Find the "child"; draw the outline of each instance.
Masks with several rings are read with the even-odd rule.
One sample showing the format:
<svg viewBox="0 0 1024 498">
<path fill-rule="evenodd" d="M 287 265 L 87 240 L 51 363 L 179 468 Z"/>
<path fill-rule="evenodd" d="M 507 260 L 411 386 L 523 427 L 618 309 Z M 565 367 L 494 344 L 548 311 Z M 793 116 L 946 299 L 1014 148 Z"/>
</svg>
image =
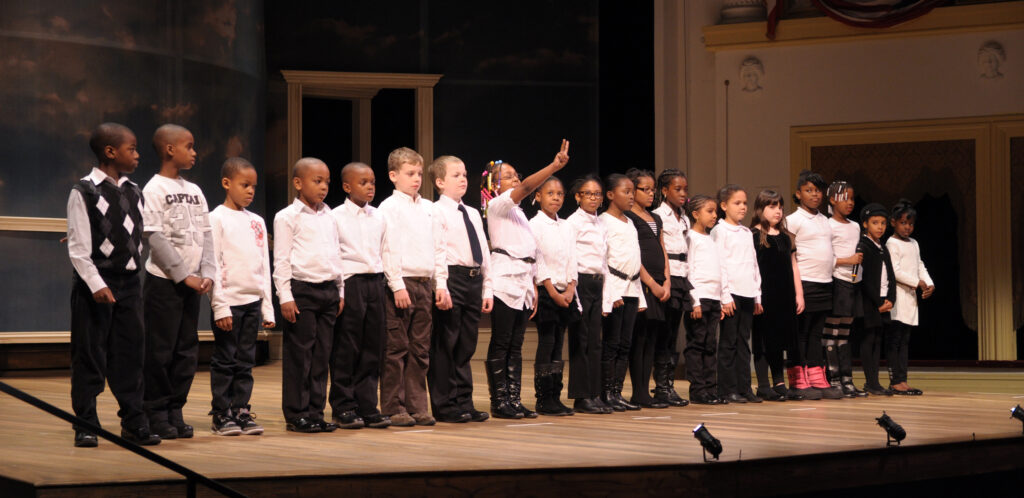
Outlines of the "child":
<svg viewBox="0 0 1024 498">
<path fill-rule="evenodd" d="M 675 369 L 679 359 L 677 347 L 680 326 L 684 308 L 690 308 L 689 292 L 692 288 L 687 277 L 687 267 L 686 263 L 688 250 L 686 234 L 689 229 L 689 222 L 685 212 L 688 184 L 685 174 L 677 169 L 671 168 L 662 171 L 658 177 L 655 202 L 659 206 L 652 212 L 660 216 L 663 225 L 662 240 L 668 259 L 671 298 L 664 305 L 666 319 L 667 333 L 662 335 L 663 340 L 656 340 L 654 361 L 655 399 L 673 406 L 686 406 L 689 402 L 678 395 L 674 388 Z"/>
<path fill-rule="evenodd" d="M 836 260 L 833 272 L 833 297 L 831 314 L 827 317 L 823 336 L 828 377 L 832 388 L 840 388 L 845 397 L 862 397 L 868 395 L 853 384 L 852 373 L 852 358 L 849 342 L 854 319 L 863 315 L 859 287 L 862 277 L 858 271 L 864 255 L 855 251 L 860 239 L 860 230 L 856 223 L 852 223 L 848 219 L 854 208 L 854 188 L 846 181 L 835 181 L 829 187 L 827 193 L 828 200 L 831 205 L 832 217 L 828 219 L 832 234 L 832 245 Z"/>
<path fill-rule="evenodd" d="M 669 403 L 653 399 L 648 390 L 649 382 L 653 369 L 656 342 L 666 343 L 667 331 L 664 307 L 670 296 L 670 290 L 667 255 L 662 242 L 662 221 L 660 216 L 648 211 L 654 200 L 655 184 L 653 173 L 633 168 L 625 173 L 634 184 L 634 202 L 630 210 L 624 213 L 636 229 L 640 246 L 642 267 L 641 276 L 647 309 L 643 314 L 638 314 L 633 329 L 629 365 L 632 394 L 629 403 L 645 408 L 667 408 Z"/>
<path fill-rule="evenodd" d="M 435 203 L 434 234 L 443 244 L 448 275 L 447 279 L 438 278 L 436 284 L 438 297 L 434 317 L 435 327 L 431 339 L 428 381 L 432 414 L 442 422 L 482 422 L 490 418 L 487 412 L 476 410 L 472 400 L 473 388 L 471 360 L 477 348 L 478 330 L 481 313 L 490 313 L 493 307 L 493 296 L 489 252 L 480 212 L 462 203 L 468 184 L 466 167 L 461 159 L 453 156 L 441 156 L 431 164 L 431 172 L 441 197 Z"/>
<path fill-rule="evenodd" d="M 181 171 L 190 169 L 195 165 L 196 155 L 193 134 L 179 125 L 164 124 L 153 135 L 153 144 L 161 160 L 160 171 L 145 185 L 144 232 L 161 232 L 177 252 L 166 260 L 158 253 L 152 253 L 146 264 L 148 274 L 144 284 L 146 338 L 145 379 L 145 405 L 151 428 L 161 439 L 192 438 L 194 429 L 183 421 L 182 411 L 197 368 L 199 296 L 212 290 L 216 269 L 207 202 L 199 187 L 181 177 Z"/>
<path fill-rule="evenodd" d="M 331 212 L 337 223 L 341 255 L 341 267 L 345 277 L 345 307 L 334 325 L 332 349 L 330 361 L 331 383 L 329 400 L 332 410 L 332 419 L 340 428 L 357 429 L 362 427 L 385 428 L 392 423 L 377 410 L 380 361 L 384 350 L 386 286 L 383 273 L 382 250 L 385 228 L 384 218 L 369 204 L 375 196 L 375 178 L 372 169 L 364 163 L 354 162 L 346 165 L 341 171 L 342 187 L 347 196 L 346 201 Z"/>
<path fill-rule="evenodd" d="M 688 275 L 693 288 L 690 292 L 692 300 L 691 311 L 684 315 L 687 341 L 684 351 L 687 378 L 690 383 L 690 401 L 699 404 L 715 405 L 729 403 L 718 395 L 716 354 L 719 322 L 725 317 L 721 303 L 724 285 L 727 279 L 717 246 L 708 234 L 717 221 L 716 202 L 708 196 L 696 195 L 687 203 L 687 212 L 692 222 L 692 228 L 687 232 L 688 246 Z"/>
<path fill-rule="evenodd" d="M 862 209 L 860 218 L 865 231 L 857 247 L 857 251 L 863 254 L 863 278 L 861 286 L 863 306 L 863 323 L 865 334 L 861 349 L 861 358 L 866 379 L 865 390 L 874 395 L 892 395 L 891 390 L 883 390 L 878 381 L 878 365 L 881 347 L 882 328 L 891 321 L 890 315 L 896 295 L 896 282 L 891 259 L 887 247 L 881 243 L 881 237 L 885 234 L 888 212 L 881 204 L 871 203 Z M 895 369 L 890 365 L 890 371 Z"/>
<path fill-rule="evenodd" d="M 909 237 L 913 232 L 916 219 L 916 211 L 908 200 L 902 199 L 893 207 L 891 221 L 895 232 L 886 243 L 892 262 L 892 268 L 895 275 L 896 292 L 892 315 L 893 320 L 887 332 L 887 360 L 890 372 L 890 381 L 892 393 L 902 395 L 921 395 L 923 391 L 907 386 L 908 350 L 911 330 L 918 325 L 917 291 L 921 290 L 921 299 L 928 299 L 934 292 L 934 284 L 920 256 L 920 250 L 917 241 Z"/>
<path fill-rule="evenodd" d="M 787 391 L 783 373 L 783 351 L 788 347 L 795 352 L 797 315 L 803 311 L 804 304 L 798 266 L 791 236 L 787 230 L 783 216 L 784 204 L 782 196 L 773 190 L 762 190 L 755 199 L 751 228 L 761 280 L 762 298 L 762 313 L 754 316 L 752 327 L 752 347 L 758 385 L 757 394 L 761 399 L 769 401 L 802 400 L 804 396 L 794 389 Z M 769 383 L 769 369 L 773 383 Z"/>
<path fill-rule="evenodd" d="M 253 385 L 252 369 L 255 362 L 257 334 L 261 327 L 272 328 L 275 322 L 271 293 L 271 274 L 265 224 L 263 218 L 245 209 L 252 202 L 257 182 L 257 171 L 250 162 L 240 157 L 231 157 L 224 162 L 221 170 L 222 186 L 226 192 L 225 202 L 210 213 L 215 260 L 220 271 L 211 293 L 212 317 L 215 346 L 210 365 L 210 378 L 212 393 L 212 432 L 218 435 L 261 435 L 264 429 L 255 422 L 250 412 L 250 401 Z"/>
<path fill-rule="evenodd" d="M 568 162 L 568 141 L 563 139 L 560 150 L 550 164 L 521 181 L 512 165 L 499 161 L 493 162 L 488 172 L 491 178 L 497 178 L 497 196 L 487 204 L 488 229 L 492 248 L 493 277 L 495 301 L 492 319 L 492 333 L 488 349 L 486 364 L 491 401 L 491 414 L 499 418 L 535 418 L 537 414 L 523 406 L 520 399 L 522 358 L 521 351 L 527 321 L 537 306 L 537 293 L 533 282 L 537 247 L 527 218 L 518 204 Z"/>
<path fill-rule="evenodd" d="M 72 361 L 71 392 L 72 406 L 76 415 L 96 426 L 100 426 L 95 400 L 107 381 L 120 409 L 121 437 L 140 445 L 158 445 L 161 439 L 150 431 L 150 425 L 143 409 L 143 369 L 144 335 L 139 275 L 143 239 L 142 228 L 142 193 L 126 176 L 136 170 L 139 156 L 134 133 L 124 125 L 104 122 L 92 131 L 89 144 L 98 162 L 90 173 L 73 186 L 67 203 L 68 251 L 73 268 L 71 303 L 71 349 Z M 75 426 L 74 446 L 79 447 L 97 447 L 97 436 Z M 164 245 L 160 250 L 174 252 L 164 240 L 156 233 L 149 243 Z"/>
<path fill-rule="evenodd" d="M 747 210 L 747 196 L 740 186 L 729 183 L 718 192 L 719 207 L 724 214 L 724 220 L 711 230 L 711 237 L 717 246 L 726 277 L 722 284 L 722 310 L 725 316 L 721 325 L 718 354 L 718 384 L 720 396 L 730 402 L 743 403 L 759 403 L 763 401 L 753 393 L 750 386 L 750 370 L 751 352 L 749 346 L 753 316 L 763 312 L 761 301 L 761 277 L 751 231 L 741 224 Z"/>
<path fill-rule="evenodd" d="M 536 282 L 539 298 L 535 317 L 538 333 L 538 343 L 535 360 L 535 388 L 537 400 L 536 410 L 539 414 L 560 416 L 573 415 L 574 411 L 561 403 L 560 398 L 563 385 L 562 347 L 566 328 L 581 319 L 581 308 L 576 296 L 578 273 L 575 251 L 575 232 L 572 225 L 557 216 L 564 200 L 564 187 L 557 177 L 551 176 L 544 181 L 536 192 L 535 199 L 541 209 L 529 223 L 537 242 L 538 249 Z"/>
<path fill-rule="evenodd" d="M 632 336 L 637 314 L 646 310 L 647 306 L 640 280 L 643 270 L 638 235 L 634 224 L 623 214 L 631 210 L 634 202 L 633 183 L 628 177 L 620 174 L 612 174 L 607 178 L 605 186 L 608 208 L 600 217 L 607 232 L 606 274 L 604 280 L 602 311 L 603 316 L 602 333 L 602 367 L 603 389 L 602 400 L 616 411 L 639 410 L 639 406 L 625 401 L 621 394 L 627 369 Z"/>
<path fill-rule="evenodd" d="M 569 334 L 569 348 L 570 364 L 568 396 L 575 400 L 573 408 L 576 413 L 595 414 L 610 414 L 613 410 L 601 400 L 601 333 L 602 292 L 604 276 L 607 272 L 605 258 L 607 251 L 606 230 L 596 211 L 602 204 L 603 194 L 600 179 L 594 175 L 588 175 L 575 182 L 571 190 L 579 207 L 566 221 L 573 226 L 575 233 L 574 251 L 577 263 L 577 293 L 582 315 L 580 320 L 570 325 Z"/>
<path fill-rule="evenodd" d="M 791 385 L 808 400 L 829 399 L 842 399 L 842 391 L 831 386 L 824 376 L 822 338 L 825 320 L 832 306 L 832 273 L 835 266 L 831 230 L 827 218 L 819 211 L 826 185 L 821 176 L 806 169 L 800 173 L 797 181 L 795 198 L 800 206 L 787 217 L 786 226 L 794 236 L 795 247 L 805 305 L 804 312 L 798 316 L 798 325 L 796 349 L 788 359 L 792 368 L 788 370 Z"/>
<path fill-rule="evenodd" d="M 390 291 L 386 309 L 387 338 L 381 380 L 381 411 L 389 417 L 393 426 L 433 425 L 437 422 L 428 411 L 426 379 L 428 369 L 432 313 L 434 297 L 430 282 L 432 278 L 447 279 L 447 267 L 444 263 L 444 253 L 434 235 L 433 226 L 434 209 L 431 202 L 419 195 L 424 166 L 422 156 L 412 149 L 401 147 L 391 152 L 388 159 L 389 178 L 395 185 L 394 193 L 380 204 L 380 212 L 385 218 L 386 231 L 383 252 L 384 270 Z"/>
<path fill-rule="evenodd" d="M 344 279 L 337 222 L 323 201 L 329 191 L 330 173 L 325 163 L 317 158 L 307 157 L 297 161 L 293 167 L 292 182 L 297 195 L 292 204 L 278 212 L 275 217 L 274 278 L 282 315 L 285 320 L 283 343 L 282 388 L 282 406 L 288 431 L 311 433 L 335 431 L 337 424 L 323 420 L 323 412 L 326 401 L 329 366 L 335 321 L 344 308 Z"/>
</svg>

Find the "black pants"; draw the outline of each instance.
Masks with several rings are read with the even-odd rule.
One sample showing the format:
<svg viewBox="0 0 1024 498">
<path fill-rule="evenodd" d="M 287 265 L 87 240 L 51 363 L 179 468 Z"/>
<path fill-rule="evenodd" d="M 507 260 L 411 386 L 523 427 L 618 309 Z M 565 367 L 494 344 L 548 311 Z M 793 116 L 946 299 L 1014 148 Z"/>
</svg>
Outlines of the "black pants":
<svg viewBox="0 0 1024 498">
<path fill-rule="evenodd" d="M 831 311 L 804 311 L 798 318 L 796 353 L 795 357 L 789 360 L 793 366 L 821 367 L 824 363 L 822 340 L 825 321 Z"/>
<path fill-rule="evenodd" d="M 768 325 L 775 322 L 760 315 L 754 318 L 751 334 L 752 339 L 751 346 L 759 388 L 767 389 L 771 387 L 785 382 L 783 371 L 784 365 L 784 349 L 789 336 L 792 336 L 792 331 L 771 329 Z M 767 309 L 766 313 L 774 312 Z M 769 381 L 769 371 L 771 376 Z"/>
<path fill-rule="evenodd" d="M 96 303 L 88 287 L 76 273 L 73 277 L 71 298 L 71 402 L 76 415 L 97 425 L 99 421 L 96 409 L 96 398 L 104 389 L 105 383 L 109 382 L 111 391 L 119 405 L 118 415 L 122 426 L 130 429 L 148 425 L 143 408 L 143 374 L 144 340 L 142 291 L 138 273 L 122 276 L 103 276 L 116 301 L 113 305 Z"/>
<path fill-rule="evenodd" d="M 329 363 L 339 300 L 338 288 L 335 282 L 309 283 L 292 279 L 291 284 L 294 301 L 299 311 L 295 323 L 284 322 L 282 380 L 282 407 L 286 421 L 301 418 L 322 419 L 326 399 Z"/>
<path fill-rule="evenodd" d="M 569 325 L 580 320 L 580 313 L 578 303 L 575 296 L 566 308 L 558 306 L 543 287 L 539 289 L 540 294 L 536 319 L 538 334 L 538 343 L 534 361 L 538 365 L 549 364 L 556 361 L 562 361 L 562 354 L 565 334 Z"/>
<path fill-rule="evenodd" d="M 452 308 L 448 310 L 434 309 L 434 329 L 431 338 L 430 357 L 427 377 L 432 412 L 437 417 L 475 410 L 472 400 L 473 387 L 471 361 L 477 346 L 479 322 L 481 318 L 483 275 L 465 267 L 449 266 L 448 291 L 452 301 Z"/>
<path fill-rule="evenodd" d="M 653 370 L 656 347 L 658 342 L 666 342 L 664 338 L 667 334 L 666 322 L 660 320 L 648 319 L 644 313 L 638 313 L 633 327 L 629 365 L 630 380 L 632 388 L 631 401 L 635 403 L 652 401 L 648 388 Z M 656 298 L 648 292 L 647 298 L 652 299 Z"/>
<path fill-rule="evenodd" d="M 197 333 L 200 296 L 192 289 L 183 283 L 178 283 L 147 273 L 144 288 L 146 338 L 145 343 L 145 409 L 151 423 L 179 419 L 197 369 L 198 345 Z"/>
<path fill-rule="evenodd" d="M 582 318 L 569 326 L 569 368 L 568 397 L 574 399 L 598 397 L 601 393 L 601 369 L 602 300 L 603 280 L 590 275 L 580 274 L 576 291 L 582 307 Z"/>
<path fill-rule="evenodd" d="M 210 362 L 210 378 L 212 393 L 212 409 L 210 414 L 223 414 L 230 410 L 248 409 L 253 387 L 252 369 L 255 363 L 257 337 L 262 323 L 261 300 L 239 306 L 231 306 L 232 330 L 225 331 L 217 327 L 212 314 L 211 319 L 215 343 L 215 347 Z"/>
<path fill-rule="evenodd" d="M 749 343 L 751 336 L 752 324 L 755 302 L 754 298 L 732 295 L 735 306 L 735 310 L 732 316 L 727 316 L 721 321 L 718 352 L 718 387 L 721 395 L 737 394 L 742 395 L 750 393 L 751 375 L 750 367 L 751 353 Z"/>
<path fill-rule="evenodd" d="M 377 407 L 380 367 L 386 340 L 385 315 L 386 282 L 383 274 L 357 274 L 345 279 L 345 308 L 334 324 L 330 368 L 331 385 L 329 399 L 333 415 L 338 416 L 344 412 L 355 410 L 361 417 L 379 414 Z"/>
<path fill-rule="evenodd" d="M 702 315 L 700 319 L 693 319 L 688 312 L 684 315 L 687 343 L 684 351 L 687 379 L 690 383 L 690 397 L 703 392 L 717 395 L 717 370 L 716 355 L 718 340 L 718 330 L 721 313 L 720 301 L 708 299 L 701 299 L 700 303 Z"/>
<path fill-rule="evenodd" d="M 890 379 L 890 385 L 895 385 L 907 381 L 909 356 L 909 345 L 911 332 L 913 327 L 901 322 L 893 320 L 887 328 L 885 344 L 886 342 L 887 361 Z"/>
<path fill-rule="evenodd" d="M 492 314 L 492 334 L 488 348 L 487 359 L 491 361 L 504 361 L 505 366 L 521 367 L 522 362 L 522 348 L 527 322 L 532 311 L 528 309 L 512 309 L 499 298 L 495 298 Z"/>
<path fill-rule="evenodd" d="M 690 296 L 688 290 L 692 288 L 684 277 L 672 276 L 670 282 L 673 294 L 669 301 L 664 306 L 666 333 L 657 337 L 655 347 L 655 359 L 656 363 L 667 362 L 673 358 L 676 352 L 682 319 L 685 308 L 689 307 Z"/>
<path fill-rule="evenodd" d="M 862 341 L 860 347 L 860 356 L 866 381 L 865 386 L 881 389 L 882 387 L 879 381 L 879 366 L 882 349 L 883 337 L 883 329 L 880 327 L 865 327 L 863 331 Z"/>
<path fill-rule="evenodd" d="M 623 297 L 623 305 L 613 309 L 609 315 L 603 318 L 602 325 L 602 354 L 601 359 L 602 363 L 628 361 L 632 340 L 633 331 L 639 308 L 639 299 L 635 297 Z"/>
</svg>

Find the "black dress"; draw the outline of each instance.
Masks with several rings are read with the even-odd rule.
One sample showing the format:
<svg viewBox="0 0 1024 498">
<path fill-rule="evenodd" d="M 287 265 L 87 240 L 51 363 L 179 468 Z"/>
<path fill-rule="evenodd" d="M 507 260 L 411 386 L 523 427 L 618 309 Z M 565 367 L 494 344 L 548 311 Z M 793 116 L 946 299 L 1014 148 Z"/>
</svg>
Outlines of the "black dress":
<svg viewBox="0 0 1024 498">
<path fill-rule="evenodd" d="M 641 262 L 643 267 L 652 278 L 660 285 L 664 285 L 666 269 L 665 265 L 666 257 L 661 244 L 660 235 L 662 231 L 663 223 L 661 217 L 655 213 L 649 213 L 652 217 L 655 224 L 655 231 L 643 218 L 630 211 L 624 213 L 633 223 L 637 231 L 641 253 Z M 664 303 L 652 294 L 646 285 L 642 285 L 647 306 L 645 317 L 649 320 L 665 321 Z"/>
<path fill-rule="evenodd" d="M 760 230 L 756 228 L 752 230 L 757 259 L 761 277 L 762 303 L 763 313 L 754 316 L 753 331 L 768 334 L 768 342 L 778 347 L 790 346 L 790 339 L 795 338 L 797 322 L 796 299 L 791 258 L 794 250 L 791 239 L 787 234 L 767 235 L 766 240 L 769 247 L 764 247 L 760 241 Z"/>
</svg>

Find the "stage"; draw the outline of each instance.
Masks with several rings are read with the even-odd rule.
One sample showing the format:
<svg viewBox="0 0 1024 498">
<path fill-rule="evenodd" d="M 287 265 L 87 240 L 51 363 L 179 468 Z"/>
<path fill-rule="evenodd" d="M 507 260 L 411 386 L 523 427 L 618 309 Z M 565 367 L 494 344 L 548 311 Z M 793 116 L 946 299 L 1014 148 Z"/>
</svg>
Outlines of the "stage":
<svg viewBox="0 0 1024 498">
<path fill-rule="evenodd" d="M 712 496 L 807 493 L 855 485 L 861 487 L 920 481 L 940 482 L 980 475 L 1024 476 L 1024 439 L 1020 422 L 1009 418 L 1009 408 L 1024 401 L 1024 370 L 911 371 L 911 384 L 926 391 L 924 396 L 685 407 L 599 415 L 582 415 L 405 428 L 341 430 L 328 434 L 286 433 L 280 407 L 280 362 L 257 367 L 253 409 L 266 431 L 262 436 L 220 437 L 209 433 L 209 374 L 199 371 L 184 415 L 197 430 L 194 439 L 165 441 L 153 451 L 254 497 L 333 494 L 380 495 L 633 495 L 642 494 Z M 4 394 L 0 401 L 0 479 L 5 496 L 127 495 L 184 494 L 184 480 L 174 473 L 101 439 L 99 448 L 81 449 L 72 447 L 73 432 L 65 422 Z M 7 375 L 1 380 L 59 407 L 70 410 L 68 373 L 64 372 Z M 691 430 L 702 421 L 724 446 L 719 463 L 706 463 Z M 885 448 L 885 433 L 874 421 L 884 410 L 909 433 L 900 448 Z M 108 390 L 98 400 L 103 427 L 117 431 L 116 404 Z M 475 361 L 475 399 L 478 410 L 489 407 L 481 362 Z M 528 407 L 533 405 L 532 380 L 528 367 L 522 396 Z M 687 383 L 679 381 L 676 388 L 685 396 Z M 200 495 L 212 494 L 200 487 Z"/>
</svg>

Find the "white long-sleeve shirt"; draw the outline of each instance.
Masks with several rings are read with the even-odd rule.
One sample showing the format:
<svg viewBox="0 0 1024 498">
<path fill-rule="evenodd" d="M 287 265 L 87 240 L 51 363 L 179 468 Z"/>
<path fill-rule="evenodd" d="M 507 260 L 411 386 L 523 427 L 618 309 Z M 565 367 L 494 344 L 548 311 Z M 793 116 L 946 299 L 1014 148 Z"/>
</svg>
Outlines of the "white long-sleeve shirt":
<svg viewBox="0 0 1024 498">
<path fill-rule="evenodd" d="M 502 300 L 504 304 L 515 310 L 532 308 L 536 296 L 533 278 L 536 271 L 536 265 L 522 260 L 521 258 L 537 258 L 537 245 L 529 223 L 521 208 L 511 198 L 512 189 L 490 200 L 487 207 L 488 229 L 492 250 L 501 249 L 509 255 L 492 252 L 491 259 L 493 274 L 494 296 Z"/>
<path fill-rule="evenodd" d="M 344 203 L 333 209 L 331 213 L 337 223 L 340 245 L 342 267 L 346 278 L 356 274 L 383 273 L 382 251 L 385 229 L 385 221 L 376 208 L 368 204 L 360 207 L 347 198 Z"/>
<path fill-rule="evenodd" d="M 294 301 L 291 289 L 291 279 L 312 283 L 336 281 L 340 297 L 344 299 L 344 275 L 341 261 L 340 242 L 336 221 L 328 207 L 322 203 L 314 210 L 296 198 L 293 203 L 276 214 L 274 222 L 275 245 L 274 250 L 274 270 L 273 277 L 281 304 Z"/>
<path fill-rule="evenodd" d="M 607 251 L 607 231 L 599 216 L 595 214 L 590 214 L 579 208 L 565 220 L 575 229 L 575 250 L 578 274 L 590 274 L 603 275 L 607 273 L 606 259 Z"/>
<path fill-rule="evenodd" d="M 214 285 L 211 295 L 211 303 L 215 321 L 232 316 L 230 306 L 246 305 L 261 299 L 262 321 L 275 322 L 271 291 L 271 273 L 269 257 L 267 230 L 263 218 L 247 210 L 234 210 L 222 205 L 215 208 L 210 214 L 215 259 L 218 267 L 218 278 L 214 279 Z"/>
<path fill-rule="evenodd" d="M 797 263 L 802 281 L 821 283 L 831 283 L 836 260 L 833 250 L 831 228 L 826 217 L 820 213 L 812 214 L 801 207 L 786 217 L 787 227 L 795 237 Z"/>
<path fill-rule="evenodd" d="M 647 306 L 640 278 L 632 279 L 626 279 L 611 273 L 611 269 L 629 277 L 639 274 L 642 267 L 641 253 L 637 231 L 632 221 L 628 219 L 622 220 L 604 212 L 599 218 L 606 229 L 607 239 L 607 251 L 606 260 L 608 269 L 604 277 L 602 313 L 612 313 L 614 302 L 625 297 L 639 297 L 639 308 L 644 310 Z"/>
<path fill-rule="evenodd" d="M 493 297 L 493 290 L 491 270 L 491 257 L 482 221 L 478 210 L 467 207 L 460 201 L 456 201 L 445 195 L 441 195 L 439 200 L 435 202 L 434 233 L 439 240 L 445 253 L 445 265 L 471 267 L 478 266 L 473 257 L 468 232 L 459 205 L 465 210 L 476 233 L 477 239 L 480 246 L 482 260 L 479 266 L 483 277 L 482 296 L 485 300 Z M 447 290 L 447 278 L 436 278 L 436 289 L 441 290 Z"/>
<path fill-rule="evenodd" d="M 829 218 L 828 222 L 832 231 L 832 244 L 835 258 L 847 258 L 854 255 L 861 236 L 860 231 L 860 227 L 857 223 L 849 221 L 845 223 L 838 222 L 833 218 Z M 863 276 L 860 271 L 854 279 L 852 272 L 855 265 L 844 265 L 836 264 L 833 271 L 833 277 L 852 283 L 857 283 L 861 281 Z"/>
<path fill-rule="evenodd" d="M 414 198 L 396 189 L 393 194 L 380 204 L 379 211 L 384 216 L 386 229 L 383 250 L 383 260 L 384 270 L 390 289 L 395 292 L 405 289 L 404 277 L 448 278 L 443 247 L 435 237 L 433 229 L 434 208 L 433 203 L 418 195 Z"/>
<path fill-rule="evenodd" d="M 931 286 L 935 285 L 920 257 L 920 250 L 918 242 L 914 239 L 902 240 L 896 236 L 891 236 L 885 244 L 889 252 L 897 285 L 896 292 L 896 300 L 891 315 L 892 319 L 896 320 L 908 325 L 917 326 L 919 322 L 916 288 L 920 280 Z"/>
<path fill-rule="evenodd" d="M 695 305 L 700 303 L 701 298 L 720 301 L 723 305 L 733 302 L 730 292 L 725 292 L 728 280 L 728 276 L 717 245 L 710 236 L 690 230 L 687 235 L 689 244 L 688 269 L 689 274 L 688 278 L 693 288 L 690 292 Z"/>
<path fill-rule="evenodd" d="M 688 246 L 686 235 L 690 227 L 689 219 L 684 215 L 678 217 L 671 207 L 666 202 L 662 202 L 653 212 L 661 217 L 663 223 L 662 232 L 662 239 L 666 252 L 669 256 L 669 270 L 671 276 L 682 277 L 687 277 L 688 266 L 685 261 L 681 261 L 671 256 L 677 254 L 685 255 L 688 251 Z"/>
<path fill-rule="evenodd" d="M 553 219 L 542 212 L 538 212 L 529 222 L 538 246 L 537 271 L 535 282 L 539 287 L 545 280 L 550 280 L 553 286 L 560 291 L 565 290 L 569 284 L 578 280 L 578 272 L 575 251 L 575 228 L 564 219 Z"/>
<path fill-rule="evenodd" d="M 210 235 L 211 228 L 207 201 L 201 190 L 197 185 L 182 178 L 170 178 L 157 174 L 143 188 L 145 203 L 143 211 L 144 232 L 161 232 L 163 236 L 178 252 L 189 274 L 200 275 L 204 278 L 216 279 L 216 271 L 213 255 L 213 244 Z M 155 262 L 152 252 L 145 265 L 146 271 L 160 278 L 173 279 L 168 273 Z"/>
<path fill-rule="evenodd" d="M 753 242 L 753 236 L 751 230 L 744 226 L 723 222 L 717 224 L 711 231 L 710 235 L 718 247 L 722 265 L 725 271 L 726 278 L 723 282 L 723 294 L 722 301 L 726 303 L 733 299 L 726 299 L 725 294 L 754 298 L 756 303 L 761 303 L 761 278 Z"/>
</svg>

